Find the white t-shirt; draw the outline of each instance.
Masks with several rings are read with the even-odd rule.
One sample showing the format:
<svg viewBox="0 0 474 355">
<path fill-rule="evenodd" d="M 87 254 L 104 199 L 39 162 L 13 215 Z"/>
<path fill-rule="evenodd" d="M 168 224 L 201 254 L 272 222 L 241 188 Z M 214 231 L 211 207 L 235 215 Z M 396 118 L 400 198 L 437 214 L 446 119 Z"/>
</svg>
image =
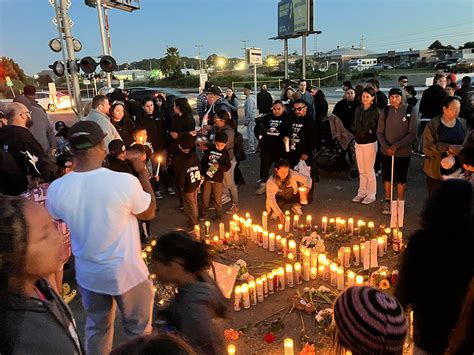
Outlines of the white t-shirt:
<svg viewBox="0 0 474 355">
<path fill-rule="evenodd" d="M 148 208 L 151 196 L 143 190 L 137 178 L 127 173 L 118 173 L 102 167 L 88 172 L 72 172 L 53 182 L 48 189 L 47 208 L 54 219 L 61 219 L 70 227 L 72 251 L 75 258 L 76 278 L 79 285 L 85 289 L 99 293 L 111 295 L 119 295 L 123 294 L 148 278 L 148 269 L 141 256 L 141 249 L 138 225 L 135 215 L 143 212 Z"/>
</svg>

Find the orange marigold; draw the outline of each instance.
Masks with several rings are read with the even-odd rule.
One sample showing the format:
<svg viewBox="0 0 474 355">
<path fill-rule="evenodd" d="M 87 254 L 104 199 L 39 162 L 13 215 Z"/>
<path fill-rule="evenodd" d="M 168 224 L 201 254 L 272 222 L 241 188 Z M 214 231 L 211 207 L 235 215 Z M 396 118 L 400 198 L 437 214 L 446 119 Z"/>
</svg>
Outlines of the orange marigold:
<svg viewBox="0 0 474 355">
<path fill-rule="evenodd" d="M 226 340 L 235 341 L 239 339 L 241 334 L 242 333 L 238 331 L 231 328 L 229 329 L 225 329 L 224 331 L 224 335 Z"/>
<path fill-rule="evenodd" d="M 382 290 L 385 290 L 390 288 L 390 282 L 386 279 L 384 279 L 380 281 L 379 286 Z"/>
<path fill-rule="evenodd" d="M 302 355 L 315 355 L 316 353 L 315 349 L 315 345 L 313 344 L 305 343 L 304 347 L 303 348 L 299 354 Z"/>
</svg>

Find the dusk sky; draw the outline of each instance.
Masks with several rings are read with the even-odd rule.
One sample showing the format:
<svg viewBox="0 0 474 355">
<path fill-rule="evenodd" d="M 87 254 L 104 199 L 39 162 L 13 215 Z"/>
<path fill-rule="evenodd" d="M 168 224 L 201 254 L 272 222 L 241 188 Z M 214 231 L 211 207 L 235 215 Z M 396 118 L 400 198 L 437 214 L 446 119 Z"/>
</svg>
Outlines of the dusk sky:
<svg viewBox="0 0 474 355">
<path fill-rule="evenodd" d="M 277 35 L 277 0 L 141 0 L 141 10 L 130 13 L 113 9 L 109 13 L 113 54 L 118 63 L 122 63 L 163 56 L 167 46 L 176 46 L 183 56 L 195 57 L 198 53 L 195 45 L 202 44 L 201 54 L 204 58 L 213 53 L 236 57 L 243 56 L 241 40 L 249 40 L 247 46 L 262 47 L 264 55 L 282 53 L 283 42 L 267 40 Z M 456 47 L 474 39 L 474 5 L 472 0 L 399 0 L 395 1 L 377 0 L 315 0 L 315 29 L 323 31 L 316 41 L 314 35 L 308 38 L 308 53 L 312 54 L 316 50 L 326 52 L 339 46 L 344 47 L 359 46 L 361 36 L 365 37 L 365 47 L 377 52 L 426 48 L 436 39 Z M 58 36 L 57 28 L 53 24 L 54 10 L 47 0 L 0 0 L 0 56 L 12 57 L 30 76 L 44 69 L 55 60 L 63 59 L 61 54 L 52 52 L 48 47 L 49 40 Z M 101 47 L 97 11 L 85 5 L 83 0 L 72 0 L 70 15 L 74 22 L 73 35 L 83 43 L 83 50 L 76 55 L 80 57 L 101 55 Z M 301 38 L 289 41 L 290 52 L 296 50 L 301 54 Z"/>
</svg>

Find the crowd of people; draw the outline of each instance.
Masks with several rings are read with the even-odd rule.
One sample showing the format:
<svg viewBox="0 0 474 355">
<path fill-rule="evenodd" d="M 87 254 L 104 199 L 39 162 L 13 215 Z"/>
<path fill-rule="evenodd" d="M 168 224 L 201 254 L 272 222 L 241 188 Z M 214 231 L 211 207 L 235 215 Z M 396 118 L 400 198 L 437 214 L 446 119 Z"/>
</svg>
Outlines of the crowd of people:
<svg viewBox="0 0 474 355">
<path fill-rule="evenodd" d="M 70 127 L 59 121 L 53 128 L 45 111 L 34 101 L 35 87 L 29 87 L 4 109 L 0 131 L 0 347 L 0 353 L 145 353 L 159 349 L 186 354 L 224 354 L 224 336 L 215 319 L 225 317 L 226 305 L 217 285 L 206 273 L 213 263 L 209 247 L 191 236 L 197 224 L 210 218 L 211 210 L 217 221 L 240 210 L 238 186 L 245 183 L 239 164 L 246 156 L 260 152 L 259 195 L 266 194 L 266 208 L 272 219 L 284 222 L 283 206 L 290 204 L 294 214 L 302 215 L 302 207 L 312 201 L 315 178 L 313 172 L 315 153 L 325 145 L 322 133 L 328 117 L 328 104 L 322 90 L 310 87 L 304 78 L 296 84 L 286 80 L 280 98 L 274 100 L 264 84 L 256 96 L 246 84 L 243 123 L 247 133 L 247 149 L 239 129 L 239 102 L 232 87 L 223 92 L 218 85 L 208 81 L 197 99 L 198 122 L 187 99 L 161 93 L 138 102 L 128 100 L 124 91 L 118 89 L 93 98 L 84 118 Z M 352 202 L 367 205 L 376 202 L 376 173 L 381 170 L 384 192 L 383 214 L 391 214 L 392 185 L 396 186 L 396 199 L 404 200 L 409 165 L 413 151 L 423 155 L 429 197 L 422 216 L 422 226 L 410 239 L 401 260 L 400 279 L 393 297 L 369 287 L 351 287 L 340 294 L 334 306 L 335 334 L 333 350 L 337 354 L 354 353 L 401 354 L 407 332 L 406 309 L 414 312 L 415 354 L 463 354 L 472 350 L 473 271 L 473 202 L 474 142 L 470 77 L 462 78 L 463 87 L 457 89 L 455 78 L 437 73 L 432 84 L 423 94 L 419 103 L 405 75 L 385 96 L 376 78 L 354 88 L 349 81 L 343 84 L 344 96 L 334 107 L 332 129 L 343 130 L 353 144 L 360 185 Z M 182 229 L 159 237 L 152 252 L 150 269 L 159 281 L 176 283 L 179 292 L 168 308 L 153 316 L 154 295 L 149 270 L 141 255 L 143 243 L 151 236 L 150 225 L 165 194 L 179 196 L 178 210 L 188 218 Z M 61 298 L 62 268 L 73 252 L 75 275 L 86 317 L 84 342 L 79 338 L 73 315 Z M 114 325 L 117 306 L 128 343 L 113 350 Z M 437 290 L 440 278 L 446 283 L 444 293 Z M 451 265 L 437 273 L 441 261 Z M 453 96 L 446 86 L 454 88 Z"/>
</svg>

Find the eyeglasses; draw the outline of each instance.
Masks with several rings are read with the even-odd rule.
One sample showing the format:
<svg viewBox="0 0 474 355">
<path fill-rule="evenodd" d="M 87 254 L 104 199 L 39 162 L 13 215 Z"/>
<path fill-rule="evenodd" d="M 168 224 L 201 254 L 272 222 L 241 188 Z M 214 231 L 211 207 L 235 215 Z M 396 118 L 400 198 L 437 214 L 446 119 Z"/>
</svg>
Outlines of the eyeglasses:
<svg viewBox="0 0 474 355">
<path fill-rule="evenodd" d="M 307 106 L 304 106 L 300 107 L 294 107 L 293 110 L 296 111 L 301 111 L 305 109 L 306 107 Z"/>
<path fill-rule="evenodd" d="M 408 83 L 408 80 L 403 80 L 400 82 L 404 83 Z"/>
</svg>

